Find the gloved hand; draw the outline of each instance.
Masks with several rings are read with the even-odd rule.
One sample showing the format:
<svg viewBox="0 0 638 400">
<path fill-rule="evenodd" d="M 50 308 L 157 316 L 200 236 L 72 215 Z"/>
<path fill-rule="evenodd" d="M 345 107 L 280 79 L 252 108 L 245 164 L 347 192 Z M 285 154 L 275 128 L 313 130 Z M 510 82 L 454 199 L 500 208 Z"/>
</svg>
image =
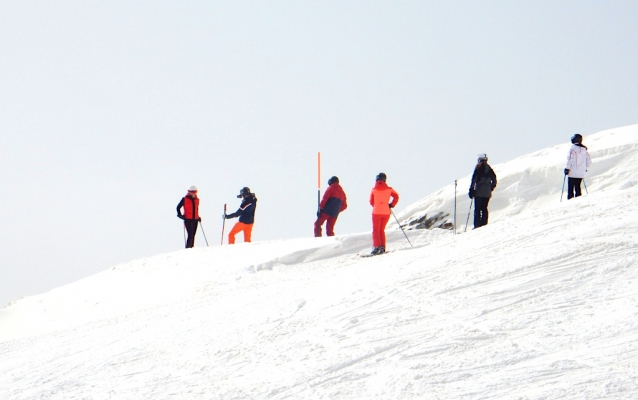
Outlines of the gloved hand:
<svg viewBox="0 0 638 400">
<path fill-rule="evenodd" d="M 564 170 L 564 174 L 567 175 L 569 174 L 570 170 L 570 169 L 565 168 Z"/>
<path fill-rule="evenodd" d="M 394 204 L 393 206 L 390 202 L 389 204 L 389 208 L 392 208 L 390 209 L 394 208 Z"/>
<path fill-rule="evenodd" d="M 183 215 L 179 214 L 176 216 L 180 219 L 184 220 L 185 219 Z"/>
<path fill-rule="evenodd" d="M 321 210 L 318 210 L 316 214 L 318 219 L 320 216 Z"/>
<path fill-rule="evenodd" d="M 468 195 L 470 199 L 473 199 L 475 195 L 475 193 L 474 189 L 471 188 L 469 191 Z"/>
<path fill-rule="evenodd" d="M 223 214 L 222 217 L 223 219 L 227 219 L 227 214 Z"/>
<path fill-rule="evenodd" d="M 198 219 L 198 223 L 199 221 L 201 224 L 202 219 L 200 216 Z"/>
</svg>

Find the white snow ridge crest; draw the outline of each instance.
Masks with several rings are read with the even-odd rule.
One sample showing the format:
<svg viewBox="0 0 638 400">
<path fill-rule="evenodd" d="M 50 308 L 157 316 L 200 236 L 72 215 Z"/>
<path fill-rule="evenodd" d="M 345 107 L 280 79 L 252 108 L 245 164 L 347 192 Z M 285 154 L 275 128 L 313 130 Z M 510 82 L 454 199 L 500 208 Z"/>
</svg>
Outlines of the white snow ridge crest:
<svg viewBox="0 0 638 400">
<path fill-rule="evenodd" d="M 587 181 L 589 195 L 559 203 L 562 168 L 568 146 L 557 146 L 494 167 L 500 181 L 491 204 L 490 225 L 455 237 L 449 230 L 411 230 L 407 232 L 415 247 L 410 248 L 400 230 L 388 231 L 388 247 L 394 251 L 382 257 L 360 258 L 357 254 L 370 249 L 370 233 L 190 249 L 130 262 L 52 291 L 17 301 L 0 311 L 0 399 L 408 399 L 638 399 L 638 188 L 634 176 L 638 166 L 638 126 L 630 126 L 585 137 L 593 162 Z M 451 209 L 453 189 L 445 188 L 402 212 L 402 220 Z M 468 188 L 467 178 L 459 180 L 460 188 Z"/>
</svg>

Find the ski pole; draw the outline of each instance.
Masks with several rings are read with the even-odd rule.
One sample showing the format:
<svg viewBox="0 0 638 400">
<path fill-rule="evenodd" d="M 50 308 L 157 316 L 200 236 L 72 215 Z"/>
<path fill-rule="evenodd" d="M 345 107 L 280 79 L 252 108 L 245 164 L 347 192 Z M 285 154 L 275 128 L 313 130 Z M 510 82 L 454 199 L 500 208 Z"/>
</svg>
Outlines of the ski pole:
<svg viewBox="0 0 638 400">
<path fill-rule="evenodd" d="M 456 223 L 457 215 L 457 180 L 455 180 L 454 195 L 454 225 L 453 230 L 455 236 L 456 234 L 456 229 L 457 221 Z"/>
<path fill-rule="evenodd" d="M 205 233 L 202 222 L 201 221 L 200 219 L 199 223 L 201 227 L 203 235 L 205 239 L 205 241 L 207 245 L 207 247 L 209 247 Z"/>
<path fill-rule="evenodd" d="M 587 186 L 585 181 L 583 177 L 583 182 L 587 195 L 588 193 Z"/>
<path fill-rule="evenodd" d="M 474 199 L 472 197 L 469 209 L 468 214 L 464 231 L 465 232 L 467 231 L 467 227 L 469 223 L 469 219 L 473 202 Z"/>
<path fill-rule="evenodd" d="M 562 184 L 561 195 L 560 202 L 562 202 L 562 199 L 564 190 L 565 182 L 567 175 L 564 175 L 563 186 Z"/>
<path fill-rule="evenodd" d="M 225 219 L 227 206 L 225 203 L 224 206 L 223 223 L 221 237 L 221 241 L 220 245 L 223 245 L 224 233 L 225 226 L 225 222 L 226 218 Z"/>
<path fill-rule="evenodd" d="M 396 221 L 402 231 L 404 235 L 408 241 L 411 247 L 413 247 L 413 246 L 408 237 L 403 228 L 400 224 L 396 216 L 392 210 L 392 208 L 390 208 L 390 210 Z"/>
</svg>

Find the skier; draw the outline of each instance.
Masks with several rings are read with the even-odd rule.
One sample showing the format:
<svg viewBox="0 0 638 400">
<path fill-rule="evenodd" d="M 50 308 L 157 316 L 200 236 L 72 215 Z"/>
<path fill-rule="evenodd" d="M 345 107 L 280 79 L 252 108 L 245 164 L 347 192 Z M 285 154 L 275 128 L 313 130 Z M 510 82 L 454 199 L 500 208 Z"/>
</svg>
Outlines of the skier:
<svg viewBox="0 0 638 400">
<path fill-rule="evenodd" d="M 473 174 L 469 191 L 469 197 L 474 199 L 475 206 L 474 217 L 474 229 L 488 224 L 488 210 L 487 208 L 491 195 L 497 184 L 496 176 L 491 166 L 487 163 L 488 159 L 487 154 L 480 154 Z"/>
<path fill-rule="evenodd" d="M 228 215 L 224 214 L 223 218 L 228 219 L 239 217 L 239 221 L 232 228 L 228 236 L 228 244 L 235 244 L 235 235 L 243 230 L 244 236 L 244 242 L 251 242 L 251 237 L 257 200 L 255 196 L 248 187 L 243 187 L 237 197 L 238 198 L 243 198 L 241 204 L 238 210 L 234 213 Z"/>
<path fill-rule="evenodd" d="M 190 186 L 188 189 L 187 195 L 183 197 L 177 206 L 177 217 L 184 220 L 184 225 L 188 236 L 185 244 L 185 248 L 190 248 L 194 247 L 194 242 L 198 224 L 201 220 L 198 214 L 199 203 L 199 199 L 197 195 L 198 191 L 196 186 Z M 185 209 L 182 215 L 181 209 Z"/>
<path fill-rule="evenodd" d="M 322 237 L 322 226 L 325 221 L 327 221 L 326 228 L 327 236 L 334 236 L 334 226 L 340 212 L 344 211 L 347 207 L 346 195 L 339 183 L 338 177 L 334 176 L 329 179 L 328 184 L 329 186 L 324 195 L 320 204 L 320 208 L 317 212 L 317 219 L 314 224 L 314 233 L 315 237 Z"/>
<path fill-rule="evenodd" d="M 567 198 L 568 200 L 574 197 L 581 196 L 581 183 L 584 178 L 588 168 L 591 166 L 592 162 L 586 146 L 582 144 L 583 137 L 579 134 L 574 134 L 571 139 L 572 145 L 568 154 L 566 166 L 563 173 L 568 176 L 568 191 Z"/>
<path fill-rule="evenodd" d="M 376 183 L 370 194 L 370 205 L 373 206 L 372 216 L 373 228 L 372 234 L 373 240 L 373 246 L 372 255 L 384 254 L 386 245 L 385 228 L 390 217 L 391 211 L 390 209 L 395 207 L 399 200 L 399 196 L 397 192 L 386 184 L 387 177 L 385 173 L 379 173 L 376 178 Z M 392 197 L 392 202 L 389 201 Z"/>
</svg>

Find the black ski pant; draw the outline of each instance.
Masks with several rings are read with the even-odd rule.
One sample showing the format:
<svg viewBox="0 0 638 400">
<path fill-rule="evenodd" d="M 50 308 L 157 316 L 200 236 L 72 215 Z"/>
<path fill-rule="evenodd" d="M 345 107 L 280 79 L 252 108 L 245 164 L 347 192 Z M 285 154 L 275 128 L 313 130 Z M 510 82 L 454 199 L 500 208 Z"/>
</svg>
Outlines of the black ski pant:
<svg viewBox="0 0 638 400">
<path fill-rule="evenodd" d="M 578 197 L 581 196 L 581 183 L 583 179 L 584 178 L 575 178 L 569 177 L 568 180 L 568 190 L 567 199 L 570 199 L 574 197 Z"/>
<path fill-rule="evenodd" d="M 186 248 L 190 248 L 194 247 L 195 235 L 197 230 L 198 224 L 198 220 L 185 219 L 187 220 L 184 220 L 184 224 L 187 234 L 187 238 L 185 246 Z"/>
<path fill-rule="evenodd" d="M 474 229 L 488 224 L 488 210 L 487 208 L 490 198 L 480 197 L 475 197 L 474 202 L 475 202 L 474 221 Z"/>
</svg>

